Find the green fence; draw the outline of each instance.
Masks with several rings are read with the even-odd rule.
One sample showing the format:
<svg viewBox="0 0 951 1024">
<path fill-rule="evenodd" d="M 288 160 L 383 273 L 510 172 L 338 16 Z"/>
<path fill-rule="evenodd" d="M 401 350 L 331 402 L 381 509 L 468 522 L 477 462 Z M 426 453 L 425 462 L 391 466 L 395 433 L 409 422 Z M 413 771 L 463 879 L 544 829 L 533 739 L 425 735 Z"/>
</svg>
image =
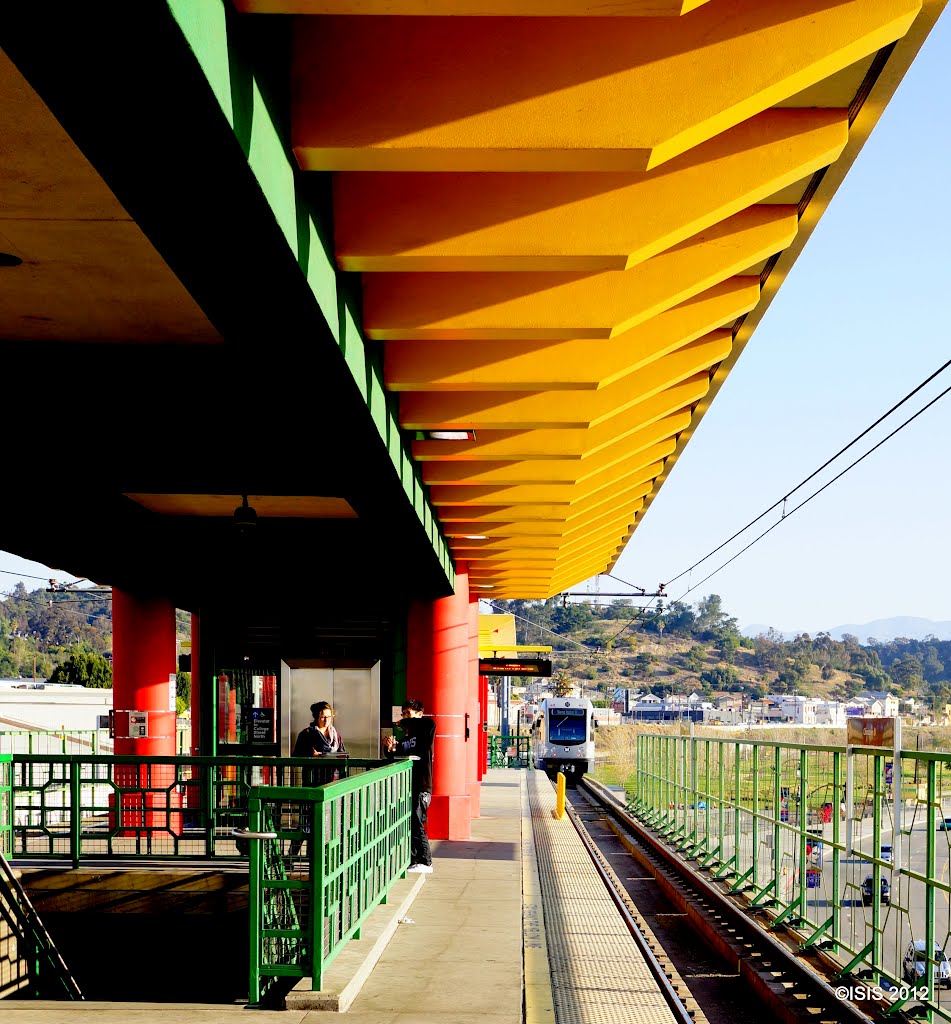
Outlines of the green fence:
<svg viewBox="0 0 951 1024">
<path fill-rule="evenodd" d="M 56 859 L 78 866 L 82 860 L 110 857 L 237 859 L 247 854 L 247 847 L 234 837 L 233 830 L 248 825 L 249 796 L 254 786 L 317 786 L 343 778 L 354 778 L 387 762 L 351 758 L 337 760 L 331 765 L 320 765 L 312 758 L 226 757 L 166 757 L 35 755 L 9 755 L 9 806 L 0 826 L 10 833 L 10 856 L 19 861 Z"/>
<path fill-rule="evenodd" d="M 31 729 L 0 730 L 0 753 L 35 754 L 90 754 L 95 755 L 112 753 L 113 745 L 107 730 L 100 729 L 82 730 L 60 729 L 53 730 Z M 190 725 L 179 720 L 176 732 L 176 750 L 179 755 L 188 755 L 191 742 Z"/>
<path fill-rule="evenodd" d="M 0 753 L 37 754 L 98 754 L 102 752 L 101 739 L 106 734 L 98 730 L 34 730 L 0 730 Z"/>
<path fill-rule="evenodd" d="M 0 753 L 0 853 L 9 859 L 13 848 L 13 841 L 12 824 L 13 820 L 12 767 L 12 755 Z"/>
<path fill-rule="evenodd" d="M 526 735 L 502 735 L 489 737 L 488 748 L 487 767 L 525 768 L 530 766 L 530 737 Z"/>
<path fill-rule="evenodd" d="M 309 978 L 314 991 L 322 987 L 324 972 L 350 938 L 359 938 L 362 924 L 376 905 L 385 901 L 393 882 L 404 874 L 410 862 L 411 764 L 402 760 L 319 788 L 255 787 L 249 799 L 250 850 L 249 881 L 250 923 L 250 1002 L 257 1005 L 277 978 Z M 308 871 L 298 876 L 287 851 L 309 838 Z"/>
<path fill-rule="evenodd" d="M 951 1020 L 951 1007 L 941 1007 L 937 986 L 951 987 L 951 966 L 944 952 L 951 947 L 951 754 L 902 751 L 899 758 L 884 748 L 816 746 L 646 734 L 638 738 L 636 785 L 630 804 L 634 813 L 662 834 L 685 856 L 773 915 L 773 926 L 788 925 L 798 930 L 804 946 L 822 948 L 841 963 L 841 977 L 855 977 L 879 986 L 890 995 L 892 1013 L 911 1000 L 925 1005 L 930 1016 Z"/>
</svg>

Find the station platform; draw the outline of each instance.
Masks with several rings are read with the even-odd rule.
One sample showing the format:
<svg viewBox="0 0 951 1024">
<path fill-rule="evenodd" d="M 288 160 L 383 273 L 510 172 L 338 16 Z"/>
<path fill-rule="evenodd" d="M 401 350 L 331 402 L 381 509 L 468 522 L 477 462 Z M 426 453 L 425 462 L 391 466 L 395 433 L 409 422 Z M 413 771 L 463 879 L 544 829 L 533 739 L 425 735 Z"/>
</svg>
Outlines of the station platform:
<svg viewBox="0 0 951 1024">
<path fill-rule="evenodd" d="M 621 925 L 569 819 L 554 820 L 555 791 L 543 772 L 491 769 L 482 780 L 481 817 L 473 820 L 468 841 L 433 841 L 434 871 L 428 875 L 409 875 L 395 885 L 387 904 L 374 910 L 360 940 L 350 942 L 328 971 L 323 992 L 315 993 L 303 984 L 287 996 L 287 1010 L 249 1010 L 244 1004 L 3 1001 L 2 1017 L 7 1024 L 145 1024 L 237 1024 L 237 1019 L 286 1024 L 317 1024 L 345 1011 L 348 1024 L 571 1024 L 674 1020 L 635 945 Z M 103 950 L 104 969 L 108 970 L 108 950 Z"/>
</svg>

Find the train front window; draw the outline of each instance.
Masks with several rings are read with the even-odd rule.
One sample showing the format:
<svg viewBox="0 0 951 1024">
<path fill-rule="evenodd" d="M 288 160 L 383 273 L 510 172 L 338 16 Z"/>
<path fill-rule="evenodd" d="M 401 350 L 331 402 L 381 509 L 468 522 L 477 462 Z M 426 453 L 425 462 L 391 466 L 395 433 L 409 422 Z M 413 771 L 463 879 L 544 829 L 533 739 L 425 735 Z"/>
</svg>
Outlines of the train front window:
<svg viewBox="0 0 951 1024">
<path fill-rule="evenodd" d="M 585 742 L 586 736 L 585 710 L 581 708 L 556 708 L 549 711 L 549 742 L 563 744 L 577 744 Z"/>
</svg>

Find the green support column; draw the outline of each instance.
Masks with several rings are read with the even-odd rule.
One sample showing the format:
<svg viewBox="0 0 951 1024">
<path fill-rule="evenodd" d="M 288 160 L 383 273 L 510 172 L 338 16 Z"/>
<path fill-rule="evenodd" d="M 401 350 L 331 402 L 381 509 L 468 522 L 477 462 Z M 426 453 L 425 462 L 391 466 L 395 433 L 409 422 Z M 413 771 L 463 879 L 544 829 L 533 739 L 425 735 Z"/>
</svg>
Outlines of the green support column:
<svg viewBox="0 0 951 1024">
<path fill-rule="evenodd" d="M 741 805 L 741 744 L 737 742 L 734 747 L 734 867 L 737 873 L 741 873 L 741 861 L 740 857 L 741 847 L 741 832 L 740 827 Z"/>
<path fill-rule="evenodd" d="M 880 897 L 881 873 L 881 812 L 883 773 L 882 756 L 875 754 L 873 759 L 873 873 L 872 890 L 873 894 L 872 911 L 871 963 L 876 970 L 881 966 L 881 901 Z"/>
<path fill-rule="evenodd" d="M 723 743 L 719 743 L 718 799 L 718 812 L 719 816 L 718 841 L 721 852 L 719 860 L 721 864 L 725 863 L 726 858 L 725 841 L 725 826 L 724 805 L 725 795 L 724 782 L 725 778 L 724 763 L 724 752 L 727 746 Z"/>
<path fill-rule="evenodd" d="M 929 758 L 927 765 L 926 873 L 928 880 L 925 890 L 925 940 L 928 953 L 925 979 L 928 989 L 928 998 L 929 1004 L 935 1001 L 935 966 L 932 960 L 935 941 L 935 889 L 933 884 L 936 868 L 936 813 L 937 805 L 936 782 L 937 762 Z M 927 1011 L 927 1020 L 930 1024 L 934 1019 L 934 1011 L 930 1007 Z"/>
<path fill-rule="evenodd" d="M 704 791 L 705 797 L 704 817 L 705 821 L 704 828 L 703 854 L 709 853 L 710 847 L 710 802 L 711 804 L 710 768 L 711 740 L 704 740 L 704 746 L 705 768 Z"/>
<path fill-rule="evenodd" d="M 806 850 L 808 812 L 807 805 L 807 773 L 808 767 L 806 750 L 801 750 L 799 761 L 799 816 L 798 825 L 799 855 L 799 897 L 800 915 L 804 921 L 807 915 L 807 886 L 808 860 Z"/>
<path fill-rule="evenodd" d="M 832 836 L 833 847 L 832 851 L 833 873 L 832 889 L 833 893 L 832 924 L 832 952 L 838 955 L 841 932 L 841 857 L 839 848 L 841 829 L 841 821 L 840 806 L 844 804 L 841 795 L 841 753 L 837 751 L 833 753 L 833 802 L 832 819 L 833 823 Z"/>
<path fill-rule="evenodd" d="M 774 781 L 773 804 L 774 831 L 773 868 L 773 892 L 777 901 L 782 901 L 781 874 L 781 865 L 782 825 L 781 812 L 782 807 L 781 786 L 781 748 L 777 747 L 774 750 Z"/>
<path fill-rule="evenodd" d="M 759 886 L 758 855 L 759 813 L 759 746 L 754 744 L 752 752 L 752 826 L 751 830 L 752 844 L 752 877 L 754 888 Z"/>
</svg>

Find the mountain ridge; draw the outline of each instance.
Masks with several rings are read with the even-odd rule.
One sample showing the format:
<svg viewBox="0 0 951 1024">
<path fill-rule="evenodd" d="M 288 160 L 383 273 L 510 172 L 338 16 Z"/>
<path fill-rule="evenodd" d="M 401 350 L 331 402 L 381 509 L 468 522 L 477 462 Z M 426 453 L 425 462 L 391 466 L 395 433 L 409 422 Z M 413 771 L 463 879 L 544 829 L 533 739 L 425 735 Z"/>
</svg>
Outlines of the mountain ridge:
<svg viewBox="0 0 951 1024">
<path fill-rule="evenodd" d="M 823 631 L 828 632 L 833 639 L 840 640 L 846 633 L 856 636 L 862 644 L 867 644 L 870 638 L 880 641 L 887 641 L 899 638 L 922 640 L 929 635 L 939 640 L 951 640 L 951 621 L 933 620 L 912 616 L 896 616 L 891 618 L 879 619 L 860 624 L 842 624 Z M 773 627 L 761 624 L 751 624 L 740 627 L 744 635 L 755 637 Z M 777 629 L 786 641 L 805 631 L 786 631 Z"/>
</svg>

